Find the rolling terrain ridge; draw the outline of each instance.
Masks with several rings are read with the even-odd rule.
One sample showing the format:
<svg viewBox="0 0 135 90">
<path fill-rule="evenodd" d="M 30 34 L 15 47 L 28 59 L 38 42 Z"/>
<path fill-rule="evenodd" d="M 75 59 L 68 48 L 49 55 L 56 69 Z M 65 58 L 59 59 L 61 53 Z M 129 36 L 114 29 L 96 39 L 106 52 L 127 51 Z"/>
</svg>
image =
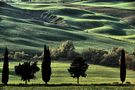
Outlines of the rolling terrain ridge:
<svg viewBox="0 0 135 90">
<path fill-rule="evenodd" d="M 41 50 L 44 44 L 48 44 L 52 47 L 54 47 L 58 46 L 61 42 L 66 40 L 70 40 L 74 41 L 75 47 L 76 45 L 77 50 L 81 50 L 85 48 L 91 47 L 98 48 L 110 49 L 112 47 L 123 47 L 129 50 L 133 50 L 134 49 L 135 41 L 135 32 L 134 19 L 135 11 L 126 9 L 116 8 L 110 7 L 110 8 L 94 6 L 80 5 L 77 3 L 67 4 L 37 3 L 10 3 L 8 4 L 2 4 L 0 7 L 0 34 L 1 32 L 0 39 L 0 43 L 1 41 L 0 47 L 1 49 L 5 47 L 5 45 L 9 47 L 10 49 L 15 50 L 32 50 L 37 51 Z"/>
</svg>

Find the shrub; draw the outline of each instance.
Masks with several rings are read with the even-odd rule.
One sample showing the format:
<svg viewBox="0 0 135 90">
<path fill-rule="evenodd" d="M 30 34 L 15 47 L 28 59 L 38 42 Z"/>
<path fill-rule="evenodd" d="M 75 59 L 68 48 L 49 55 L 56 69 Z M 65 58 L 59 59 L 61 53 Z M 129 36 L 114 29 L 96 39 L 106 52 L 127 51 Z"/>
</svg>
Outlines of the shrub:
<svg viewBox="0 0 135 90">
<path fill-rule="evenodd" d="M 135 70 L 135 56 L 134 55 L 126 54 L 125 59 L 126 57 L 126 64 L 127 68 L 131 70 Z"/>
<path fill-rule="evenodd" d="M 75 52 L 75 48 L 73 42 L 69 40 L 68 40 L 64 42 L 58 47 L 59 48 L 53 49 L 51 50 L 51 54 L 52 58 L 56 60 L 61 59 L 72 59 L 78 55 L 78 54 L 79 53 Z"/>
<path fill-rule="evenodd" d="M 114 67 L 119 66 L 120 50 L 121 52 L 122 48 L 113 48 L 111 51 L 106 54 L 103 55 L 103 58 L 100 63 L 102 65 Z"/>
<path fill-rule="evenodd" d="M 17 60 L 30 59 L 30 55 L 24 53 L 26 52 L 22 51 L 20 52 L 15 52 L 14 55 L 14 59 Z"/>
<path fill-rule="evenodd" d="M 91 63 L 95 64 L 99 64 L 99 62 L 103 59 L 103 55 L 107 53 L 108 52 L 104 50 L 100 50 L 92 48 L 90 48 L 83 50 L 83 52 L 81 54 L 83 58 Z"/>
</svg>

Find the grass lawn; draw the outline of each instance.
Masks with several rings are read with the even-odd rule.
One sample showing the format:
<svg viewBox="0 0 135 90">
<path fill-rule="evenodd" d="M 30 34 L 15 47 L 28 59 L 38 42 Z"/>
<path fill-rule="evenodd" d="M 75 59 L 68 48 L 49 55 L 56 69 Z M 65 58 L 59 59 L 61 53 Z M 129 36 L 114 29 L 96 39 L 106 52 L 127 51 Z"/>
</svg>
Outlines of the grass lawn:
<svg viewBox="0 0 135 90">
<path fill-rule="evenodd" d="M 16 76 L 14 73 L 14 67 L 16 64 L 17 66 L 19 62 L 10 62 L 10 74 L 9 83 L 10 85 L 6 87 L 4 86 L 2 87 L 1 85 L 1 88 L 6 88 L 3 90 L 11 90 L 15 89 L 26 90 L 41 90 L 45 89 L 50 90 L 67 90 L 71 89 L 76 90 L 92 90 L 90 89 L 99 90 L 108 90 L 106 89 L 115 90 L 124 90 L 128 89 L 129 90 L 135 87 L 133 86 L 110 86 L 114 84 L 112 83 L 115 82 L 121 83 L 119 77 L 119 68 L 115 68 L 102 66 L 96 65 L 90 65 L 88 70 L 87 71 L 88 76 L 85 78 L 81 77 L 80 80 L 80 86 L 76 85 L 76 78 L 71 78 L 67 70 L 70 65 L 70 63 L 68 63 L 53 61 L 51 67 L 52 65 L 52 75 L 51 79 L 49 83 L 51 86 L 44 87 L 43 85 L 44 83 L 42 80 L 41 76 L 41 72 L 40 70 L 37 74 L 36 72 L 36 78 L 32 80 L 29 82 L 28 83 L 29 86 L 17 86 L 20 84 L 24 84 L 24 82 L 20 80 L 20 77 Z M 131 84 L 135 84 L 135 72 L 133 71 L 127 70 L 127 75 L 126 82 L 131 82 Z M 0 71 L 2 71 L 2 62 L 0 62 Z M 39 61 L 38 66 L 41 67 L 41 62 L 40 63 Z M 1 78 L 1 74 L 0 72 L 0 76 Z M 13 85 L 16 84 L 15 86 Z"/>
</svg>

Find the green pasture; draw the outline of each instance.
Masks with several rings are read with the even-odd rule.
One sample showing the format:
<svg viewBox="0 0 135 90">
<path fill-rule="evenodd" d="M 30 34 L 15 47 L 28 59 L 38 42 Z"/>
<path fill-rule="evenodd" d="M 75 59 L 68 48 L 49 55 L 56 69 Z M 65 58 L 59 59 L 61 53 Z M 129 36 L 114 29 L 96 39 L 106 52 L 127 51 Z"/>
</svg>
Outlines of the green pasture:
<svg viewBox="0 0 135 90">
<path fill-rule="evenodd" d="M 87 77 L 85 78 L 81 77 L 80 80 L 80 84 L 113 84 L 115 82 L 122 83 L 120 82 L 119 73 L 119 68 L 105 67 L 107 66 L 92 65 L 90 64 L 88 69 L 87 72 Z M 67 68 L 68 69 L 70 65 L 70 63 L 67 63 L 54 61 L 51 66 L 52 66 L 52 76 L 50 81 L 49 84 L 76 84 L 76 78 L 74 78 L 70 77 L 70 73 L 69 75 Z M 14 66 L 19 64 L 19 62 L 10 62 L 9 67 L 10 69 L 9 84 L 23 84 L 24 82 L 20 80 L 20 77 L 16 76 L 14 72 Z M 132 82 L 130 83 L 135 84 L 135 72 L 130 70 L 127 70 L 126 82 Z M 37 74 L 36 72 L 36 78 L 30 81 L 28 84 L 44 84 L 43 80 L 42 82 L 41 72 L 40 70 Z M 0 71 L 2 71 L 2 61 L 0 64 L 1 68 L 0 66 Z M 38 62 L 38 66 L 41 67 L 41 62 Z"/>
<path fill-rule="evenodd" d="M 69 68 L 70 64 L 70 62 L 63 62 L 53 61 L 51 65 L 52 67 L 52 74 L 51 79 L 49 83 L 52 86 L 46 86 L 42 85 L 45 83 L 42 80 L 41 75 L 41 71 L 37 72 L 36 74 L 36 78 L 32 80 L 29 82 L 28 83 L 29 86 L 23 86 L 24 82 L 20 80 L 20 77 L 15 75 L 14 71 L 14 67 L 16 64 L 17 66 L 19 62 L 10 62 L 9 66 L 10 70 L 9 83 L 11 85 L 4 87 L 6 86 L 1 86 L 1 88 L 5 88 L 2 90 L 15 90 L 13 89 L 20 90 L 45 90 L 43 89 L 50 90 L 86 90 L 122 90 L 134 90 L 134 86 L 116 86 L 110 86 L 115 84 L 112 83 L 119 83 L 120 84 L 119 72 L 119 68 L 105 67 L 106 66 L 92 65 L 90 64 L 88 69 L 87 72 L 87 76 L 86 78 L 80 77 L 80 85 L 79 87 L 76 83 L 76 78 L 74 78 L 70 77 L 70 75 L 67 70 Z M 126 82 L 130 82 L 131 84 L 135 84 L 135 72 L 130 70 L 127 70 Z M 2 62 L 0 62 L 0 71 L 2 71 Z M 41 67 L 41 62 L 38 62 L 38 66 Z M 1 74 L 0 72 L 0 76 L 1 78 Z M 20 87 L 19 85 L 20 83 Z"/>
</svg>

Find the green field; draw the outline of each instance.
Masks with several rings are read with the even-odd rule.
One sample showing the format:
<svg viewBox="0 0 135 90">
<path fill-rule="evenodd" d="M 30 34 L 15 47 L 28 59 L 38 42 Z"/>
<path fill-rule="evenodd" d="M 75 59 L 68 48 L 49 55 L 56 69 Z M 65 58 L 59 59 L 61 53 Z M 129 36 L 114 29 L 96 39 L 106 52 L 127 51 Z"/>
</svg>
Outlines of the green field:
<svg viewBox="0 0 135 90">
<path fill-rule="evenodd" d="M 97 4 L 101 2 L 95 2 L 97 6 L 91 6 L 91 4 L 87 5 L 82 5 L 82 4 L 87 2 L 74 2 L 66 4 L 58 3 L 20 3 L 16 2 L 18 3 L 8 3 L 13 6 L 6 5 L 1 7 L 0 6 L 1 11 L 0 12 L 0 16 L 2 19 L 0 22 L 0 34 L 1 32 L 0 39 L 0 48 L 2 49 L 6 46 L 7 46 L 12 50 L 18 50 L 37 51 L 42 50 L 44 44 L 48 44 L 52 48 L 59 46 L 59 44 L 63 41 L 67 40 L 71 40 L 73 41 L 75 45 L 77 50 L 81 50 L 85 48 L 91 47 L 98 48 L 110 49 L 113 47 L 123 47 L 130 51 L 134 49 L 135 41 L 135 35 L 134 16 L 135 12 L 133 7 L 129 13 L 125 13 L 129 10 L 127 9 L 120 9 L 125 6 L 124 2 L 118 2 L 122 4 L 118 7 L 112 10 L 112 12 L 108 12 L 111 10 L 103 11 L 101 9 L 101 13 L 98 8 L 102 8 L 103 7 Z M 39 19 L 40 15 L 44 12 L 45 12 L 47 11 L 51 12 L 52 15 L 63 18 L 64 24 L 60 23 L 57 24 L 47 23 L 43 20 Z M 113 4 L 115 8 L 115 4 L 113 2 L 108 2 L 109 7 L 112 7 L 112 3 Z M 133 19 L 128 18 L 133 16 Z M 117 12 L 122 12 L 120 13 Z"/>
<path fill-rule="evenodd" d="M 71 63 L 58 62 L 54 61 L 56 62 L 53 62 L 51 66 L 52 66 L 52 75 L 51 79 L 49 83 L 50 85 L 51 83 L 52 87 L 44 87 L 43 85 L 39 86 L 31 86 L 27 87 L 23 86 L 21 87 L 17 86 L 13 86 L 3 87 L 9 90 L 17 89 L 22 88 L 22 90 L 26 89 L 27 88 L 29 90 L 35 90 L 34 88 L 40 89 L 41 87 L 41 90 L 45 88 L 48 90 L 50 88 L 52 88 L 52 90 L 55 88 L 57 88 L 54 90 L 62 90 L 62 88 L 68 90 L 71 88 L 71 89 L 76 90 L 79 88 L 84 88 L 84 90 L 88 90 L 92 88 L 98 88 L 93 90 L 99 90 L 99 87 L 103 88 L 107 88 L 105 90 L 108 88 L 113 89 L 111 90 L 118 88 L 121 90 L 123 90 L 123 88 L 127 89 L 128 88 L 133 88 L 133 86 L 110 86 L 109 88 L 108 84 L 113 85 L 113 81 L 114 82 L 122 83 L 120 82 L 119 73 L 119 68 L 115 68 L 102 66 L 94 65 L 90 65 L 88 70 L 87 71 L 87 77 L 85 78 L 81 77 L 80 80 L 80 86 L 77 86 L 76 83 L 76 79 L 71 77 L 67 70 L 69 68 L 70 64 Z M 9 84 L 11 85 L 16 84 L 16 85 L 20 84 L 24 84 L 24 82 L 20 80 L 20 77 L 16 76 L 14 73 L 14 67 L 16 64 L 17 66 L 19 62 L 10 62 L 10 69 Z M 135 84 L 135 72 L 133 71 L 127 70 L 127 75 L 126 82 L 131 82 L 131 84 Z M 39 71 L 36 75 L 37 78 L 34 79 L 27 83 L 30 85 L 33 84 L 44 84 L 41 77 L 41 71 Z M 0 70 L 2 70 L 2 62 L 0 62 Z M 41 67 L 41 62 L 40 63 L 39 61 L 38 66 Z M 105 84 L 107 85 L 99 86 L 97 85 L 103 85 L 101 84 Z M 83 90 L 81 89 L 80 89 L 78 90 Z M 1 73 L 0 76 L 1 78 Z"/>
</svg>

